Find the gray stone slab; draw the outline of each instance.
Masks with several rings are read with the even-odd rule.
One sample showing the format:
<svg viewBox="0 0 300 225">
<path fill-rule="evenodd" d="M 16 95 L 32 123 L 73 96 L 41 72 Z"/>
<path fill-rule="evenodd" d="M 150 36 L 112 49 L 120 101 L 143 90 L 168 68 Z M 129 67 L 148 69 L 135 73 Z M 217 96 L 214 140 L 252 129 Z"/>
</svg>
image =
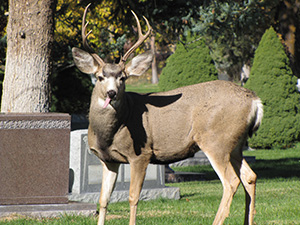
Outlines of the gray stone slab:
<svg viewBox="0 0 300 225">
<path fill-rule="evenodd" d="M 140 196 L 140 200 L 144 200 L 144 201 L 162 198 L 178 200 L 180 199 L 180 189 L 177 187 L 164 187 L 164 188 L 142 189 Z M 69 200 L 72 201 L 86 202 L 93 203 L 98 203 L 99 199 L 100 193 L 93 192 L 91 193 L 73 193 L 69 195 Z M 122 191 L 118 190 L 113 192 L 110 201 L 110 203 L 126 201 L 128 201 L 129 194 L 129 190 L 124 190 Z"/>
<path fill-rule="evenodd" d="M 70 165 L 70 172 L 71 176 L 69 200 L 74 201 L 98 203 L 99 199 L 102 179 L 102 166 L 99 159 L 91 152 L 90 152 L 87 141 L 87 129 L 77 130 L 71 132 Z M 159 165 L 153 165 L 149 164 L 147 168 L 145 179 L 139 200 L 147 200 L 160 198 L 177 199 L 181 198 L 179 188 L 173 188 L 165 187 L 165 166 Z M 120 167 L 115 189 L 112 194 L 110 202 L 128 201 L 130 180 L 130 164 L 121 164 Z"/>
<path fill-rule="evenodd" d="M 187 166 L 204 165 L 210 165 L 210 163 L 208 159 L 202 151 L 198 151 L 193 157 L 183 160 L 173 163 L 168 166 L 173 167 L 180 167 Z"/>
<path fill-rule="evenodd" d="M 81 215 L 86 216 L 95 215 L 97 208 L 97 204 L 85 203 L 71 202 L 67 204 L 47 204 L 25 205 L 0 205 L 0 217 L 7 217 L 13 215 L 21 215 L 40 218 L 41 217 L 56 217 L 61 216 L 66 214 L 69 215 Z"/>
<path fill-rule="evenodd" d="M 71 138 L 70 161 L 70 174 L 72 174 L 72 178 L 70 184 L 72 193 L 82 193 L 99 192 L 101 186 L 102 178 L 102 166 L 99 159 L 90 151 L 88 146 L 87 139 L 87 130 L 77 130 L 71 132 Z M 150 164 L 147 169 L 145 180 L 143 185 L 143 189 L 158 188 L 163 188 L 165 184 L 165 177 L 164 166 L 160 165 L 152 165 Z M 116 184 L 115 190 L 128 190 L 130 182 L 130 164 L 121 164 Z"/>
</svg>

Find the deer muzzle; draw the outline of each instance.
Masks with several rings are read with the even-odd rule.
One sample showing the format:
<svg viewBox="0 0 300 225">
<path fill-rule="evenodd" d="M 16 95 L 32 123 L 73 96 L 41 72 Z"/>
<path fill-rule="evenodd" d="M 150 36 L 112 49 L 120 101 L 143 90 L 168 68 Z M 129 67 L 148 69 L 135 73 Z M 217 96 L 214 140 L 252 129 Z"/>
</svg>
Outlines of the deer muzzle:
<svg viewBox="0 0 300 225">
<path fill-rule="evenodd" d="M 110 90 L 107 92 L 107 96 L 111 99 L 113 99 L 116 95 L 116 91 L 114 90 Z"/>
<path fill-rule="evenodd" d="M 103 108 L 106 108 L 110 102 L 116 95 L 117 94 L 116 91 L 112 90 L 110 90 L 107 92 L 107 96 L 105 102 L 103 106 Z"/>
</svg>

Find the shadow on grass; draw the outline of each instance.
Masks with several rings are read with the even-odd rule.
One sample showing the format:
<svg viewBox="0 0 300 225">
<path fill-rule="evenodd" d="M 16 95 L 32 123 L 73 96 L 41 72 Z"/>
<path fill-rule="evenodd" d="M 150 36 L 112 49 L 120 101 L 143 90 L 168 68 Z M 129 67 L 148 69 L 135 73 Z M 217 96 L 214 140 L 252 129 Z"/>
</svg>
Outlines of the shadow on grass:
<svg viewBox="0 0 300 225">
<path fill-rule="evenodd" d="M 256 160 L 256 162 L 255 163 L 251 163 L 250 166 L 255 173 L 257 174 L 258 178 L 270 179 L 279 178 L 289 178 L 296 177 L 300 178 L 300 158 L 284 158 L 286 159 L 266 160 Z M 207 174 L 205 176 L 207 180 L 219 179 L 218 178 L 216 174 L 213 170 L 212 168 L 209 170 L 206 171 L 208 172 L 202 171 Z"/>
<path fill-rule="evenodd" d="M 300 177 L 300 158 L 296 157 L 292 158 L 276 159 L 260 160 L 256 160 L 256 162 L 249 165 L 256 174 L 257 174 L 258 178 L 272 179 L 277 178 L 283 178 Z M 196 172 L 201 173 L 205 173 L 205 180 L 214 180 L 218 179 L 218 176 L 210 165 L 205 165 L 203 166 L 199 165 L 179 168 L 181 167 L 172 168 L 176 171 Z"/>
<path fill-rule="evenodd" d="M 284 158 L 286 159 L 268 160 L 256 160 L 256 162 L 252 164 L 249 165 L 258 176 L 258 178 L 264 178 L 268 179 L 277 178 L 284 178 L 299 177 L 300 179 L 300 158 Z"/>
</svg>

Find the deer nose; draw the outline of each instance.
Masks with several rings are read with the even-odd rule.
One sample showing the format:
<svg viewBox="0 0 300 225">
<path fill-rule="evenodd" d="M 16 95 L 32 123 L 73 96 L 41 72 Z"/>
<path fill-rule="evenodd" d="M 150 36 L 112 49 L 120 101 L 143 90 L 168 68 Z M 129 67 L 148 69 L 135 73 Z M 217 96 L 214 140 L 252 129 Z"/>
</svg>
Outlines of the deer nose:
<svg viewBox="0 0 300 225">
<path fill-rule="evenodd" d="M 112 90 L 109 90 L 107 93 L 107 94 L 110 99 L 113 99 L 116 95 L 116 91 Z"/>
</svg>

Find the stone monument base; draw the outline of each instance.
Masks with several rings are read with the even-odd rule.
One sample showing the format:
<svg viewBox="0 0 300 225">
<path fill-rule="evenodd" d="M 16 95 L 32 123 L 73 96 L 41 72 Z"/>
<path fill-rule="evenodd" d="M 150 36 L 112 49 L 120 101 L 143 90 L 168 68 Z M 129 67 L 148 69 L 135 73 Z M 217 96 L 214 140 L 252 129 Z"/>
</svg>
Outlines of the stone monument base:
<svg viewBox="0 0 300 225">
<path fill-rule="evenodd" d="M 99 160 L 89 149 L 87 141 L 87 129 L 83 130 L 75 130 L 71 132 L 70 166 L 70 191 L 69 200 L 74 201 L 98 203 L 100 194 L 102 178 L 102 165 Z M 147 200 L 160 198 L 177 199 L 181 198 L 179 188 L 165 187 L 165 166 L 159 165 L 154 165 L 150 164 L 147 168 L 147 170 L 141 193 L 140 200 Z M 115 188 L 112 194 L 110 202 L 128 201 L 129 196 L 130 176 L 130 164 L 121 164 L 119 170 L 119 174 L 117 179 Z"/>
<path fill-rule="evenodd" d="M 56 217 L 64 215 L 80 215 L 87 216 L 94 215 L 96 214 L 97 206 L 96 204 L 84 203 L 72 202 L 67 203 L 69 204 L 46 204 L 24 205 L 0 205 L 0 217 L 10 217 L 16 215 L 16 216 L 21 215 L 32 217 L 42 218 L 43 217 Z"/>
<path fill-rule="evenodd" d="M 180 188 L 176 187 L 162 187 L 164 188 L 143 189 L 142 190 L 140 196 L 140 200 L 144 200 L 144 201 L 157 199 L 162 198 L 164 198 L 178 200 L 180 199 Z M 93 192 L 89 193 L 73 193 L 69 195 L 69 200 L 72 201 L 86 202 L 93 203 L 97 203 L 99 202 L 100 192 L 99 193 Z M 125 201 L 128 201 L 129 195 L 129 191 L 121 190 L 114 190 L 111 196 L 110 203 Z"/>
</svg>

